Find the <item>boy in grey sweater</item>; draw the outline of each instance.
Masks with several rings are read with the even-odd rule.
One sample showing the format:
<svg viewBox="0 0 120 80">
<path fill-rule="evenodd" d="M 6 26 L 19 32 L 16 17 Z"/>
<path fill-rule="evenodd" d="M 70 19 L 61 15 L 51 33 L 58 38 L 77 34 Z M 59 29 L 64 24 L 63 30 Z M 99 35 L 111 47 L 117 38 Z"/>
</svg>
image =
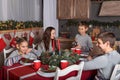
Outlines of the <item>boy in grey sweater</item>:
<svg viewBox="0 0 120 80">
<path fill-rule="evenodd" d="M 113 50 L 113 48 L 115 41 L 116 41 L 115 36 L 113 33 L 109 32 L 103 32 L 105 33 L 101 33 L 99 36 L 98 34 L 97 45 L 100 49 L 101 48 L 104 53 L 104 54 L 93 59 L 89 61 L 85 62 L 84 69 L 85 70 L 92 70 L 97 69 L 97 75 L 95 76 L 95 80 L 110 80 L 111 75 L 114 68 L 116 64 L 120 63 L 120 54 L 115 50 Z"/>
<path fill-rule="evenodd" d="M 82 51 L 82 53 L 86 53 L 85 54 L 89 52 L 93 47 L 92 41 L 90 36 L 86 33 L 88 29 L 88 26 L 85 24 L 79 24 L 78 30 L 79 34 L 76 35 L 75 40 L 77 42 L 77 46 L 74 48 L 80 48 Z"/>
</svg>

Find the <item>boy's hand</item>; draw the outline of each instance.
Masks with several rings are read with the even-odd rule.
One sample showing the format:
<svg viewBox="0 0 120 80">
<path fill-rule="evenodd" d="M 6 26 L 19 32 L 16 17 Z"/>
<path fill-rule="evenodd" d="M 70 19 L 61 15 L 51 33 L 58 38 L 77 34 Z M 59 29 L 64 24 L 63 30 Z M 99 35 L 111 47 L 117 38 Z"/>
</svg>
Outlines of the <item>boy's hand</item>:
<svg viewBox="0 0 120 80">
<path fill-rule="evenodd" d="M 87 58 L 88 61 L 92 60 L 92 58 L 93 57 L 89 56 Z"/>
<path fill-rule="evenodd" d="M 77 48 L 81 49 L 81 47 L 82 46 L 78 45 L 74 48 L 78 49 Z"/>
<path fill-rule="evenodd" d="M 32 50 L 32 48 L 29 48 L 26 52 L 26 54 L 31 52 Z"/>
</svg>

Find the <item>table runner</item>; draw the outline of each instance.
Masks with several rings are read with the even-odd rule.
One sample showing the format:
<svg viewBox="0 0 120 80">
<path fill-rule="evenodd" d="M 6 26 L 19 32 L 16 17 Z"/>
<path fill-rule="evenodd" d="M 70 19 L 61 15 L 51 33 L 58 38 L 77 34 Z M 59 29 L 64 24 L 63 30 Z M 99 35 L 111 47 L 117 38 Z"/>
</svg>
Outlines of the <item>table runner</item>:
<svg viewBox="0 0 120 80">
<path fill-rule="evenodd" d="M 17 68 L 17 67 L 22 65 L 19 64 L 15 64 L 12 66 L 3 66 L 2 69 L 2 79 L 5 80 L 9 80 L 7 76 L 8 75 L 9 75 L 8 71 L 6 71 L 13 68 Z"/>
<path fill-rule="evenodd" d="M 2 69 L 3 75 L 3 79 L 6 80 L 21 80 L 27 77 L 31 76 L 36 75 L 36 73 L 34 69 L 33 69 L 31 65 L 24 65 L 18 64 L 14 64 L 14 65 L 9 67 L 5 66 L 4 65 Z"/>
<path fill-rule="evenodd" d="M 20 67 L 9 71 L 9 77 L 10 79 L 8 80 L 19 80 L 25 77 L 28 77 L 34 73 L 35 74 L 36 73 L 34 69 L 33 70 L 31 66 L 23 66 L 25 67 Z"/>
<path fill-rule="evenodd" d="M 32 68 L 33 67 L 29 65 L 29 66 L 17 64 L 14 65 L 10 67 L 5 66 L 4 65 L 2 69 L 3 71 L 3 77 L 4 79 L 2 80 L 7 80 L 7 77 L 6 77 L 8 74 L 8 80 L 52 80 L 55 78 L 53 77 L 48 77 L 50 78 L 39 76 L 41 75 L 36 74 L 35 70 Z M 82 73 L 81 80 L 87 80 L 90 76 L 94 76 L 96 74 L 96 70 L 92 71 L 94 70 L 90 71 L 83 71 Z M 72 75 L 76 75 L 76 72 L 71 72 L 73 73 L 69 73 L 68 76 L 63 76 L 65 77 L 60 78 L 60 80 L 66 79 L 68 77 Z M 8 73 L 7 75 L 7 70 L 9 70 Z"/>
<path fill-rule="evenodd" d="M 19 65 L 21 66 L 17 66 L 12 68 L 7 69 L 7 80 L 9 80 L 9 71 L 12 70 L 25 66 L 23 65 Z"/>
</svg>

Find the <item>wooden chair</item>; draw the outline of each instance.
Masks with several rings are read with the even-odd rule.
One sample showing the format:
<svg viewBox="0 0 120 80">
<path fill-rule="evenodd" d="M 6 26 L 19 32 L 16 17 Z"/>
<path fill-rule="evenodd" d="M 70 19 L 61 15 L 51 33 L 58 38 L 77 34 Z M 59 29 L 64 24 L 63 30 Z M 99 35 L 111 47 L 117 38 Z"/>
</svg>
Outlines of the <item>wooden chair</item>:
<svg viewBox="0 0 120 80">
<path fill-rule="evenodd" d="M 110 80 L 120 80 L 120 64 L 116 64 L 111 76 Z"/>
<path fill-rule="evenodd" d="M 78 72 L 77 76 L 72 76 L 66 79 L 67 80 L 80 80 L 81 79 L 82 69 L 83 71 L 84 62 L 82 62 L 78 65 L 74 64 L 76 65 L 72 65 L 62 70 L 61 70 L 58 68 L 57 67 L 56 73 L 54 79 L 55 80 L 59 80 L 59 77 L 64 76 L 73 71 L 78 71 Z"/>
<path fill-rule="evenodd" d="M 7 54 L 9 54 L 16 49 L 12 48 L 8 48 L 10 49 L 3 49 L 4 57 L 4 61 L 7 57 Z"/>
</svg>

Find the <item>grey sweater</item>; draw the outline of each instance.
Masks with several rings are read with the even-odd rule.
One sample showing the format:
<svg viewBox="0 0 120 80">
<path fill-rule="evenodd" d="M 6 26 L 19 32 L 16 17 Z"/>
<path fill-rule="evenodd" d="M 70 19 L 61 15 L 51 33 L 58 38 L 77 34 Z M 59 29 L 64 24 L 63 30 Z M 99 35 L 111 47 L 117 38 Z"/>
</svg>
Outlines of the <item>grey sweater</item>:
<svg viewBox="0 0 120 80">
<path fill-rule="evenodd" d="M 120 63 L 120 54 L 116 51 L 115 50 L 113 51 L 108 53 L 101 56 L 97 57 L 90 61 L 85 62 L 84 66 L 84 70 L 91 70 L 98 69 L 96 77 L 99 79 L 105 80 L 108 79 L 109 80 L 113 70 L 115 66 L 115 64 L 116 64 Z"/>
<path fill-rule="evenodd" d="M 13 51 L 5 61 L 4 65 L 8 66 L 12 66 L 13 64 L 18 62 L 22 57 L 19 53 L 18 50 L 14 50 L 16 51 Z M 38 52 L 37 54 L 38 51 L 33 49 L 30 53 L 25 54 L 24 58 L 30 58 L 28 59 L 32 58 L 37 59 L 37 56 Z"/>
<path fill-rule="evenodd" d="M 80 45 L 82 47 L 82 51 L 85 52 L 89 52 L 90 48 L 94 48 L 93 47 L 92 41 L 89 35 L 87 34 L 83 36 L 79 34 L 77 34 L 75 38 L 76 41 L 78 45 Z"/>
</svg>

